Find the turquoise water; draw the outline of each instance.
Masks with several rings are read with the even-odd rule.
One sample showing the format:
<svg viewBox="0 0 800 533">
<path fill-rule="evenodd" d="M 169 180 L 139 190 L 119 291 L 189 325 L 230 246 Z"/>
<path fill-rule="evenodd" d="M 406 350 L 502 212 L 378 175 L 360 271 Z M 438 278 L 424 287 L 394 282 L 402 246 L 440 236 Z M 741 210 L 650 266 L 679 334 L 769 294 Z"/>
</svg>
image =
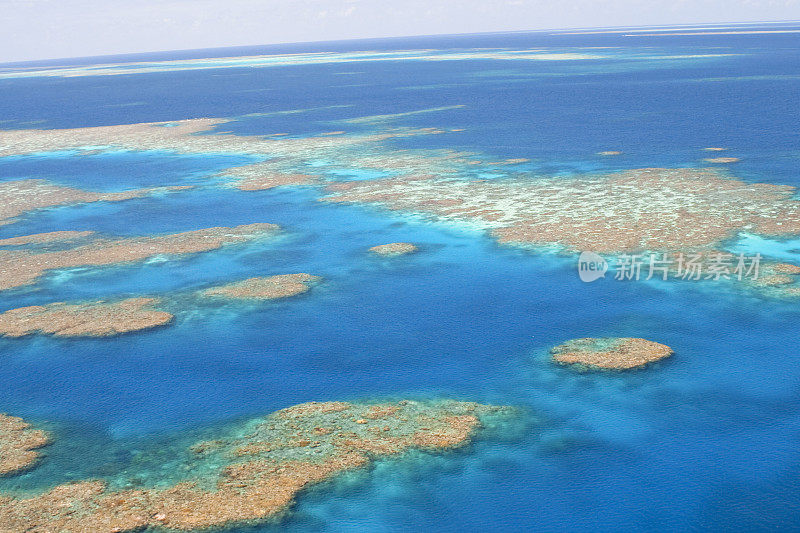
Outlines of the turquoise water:
<svg viewBox="0 0 800 533">
<path fill-rule="evenodd" d="M 306 491 L 283 523 L 258 526 L 250 531 L 672 530 L 744 531 L 800 528 L 800 368 L 797 364 L 798 304 L 694 283 L 579 282 L 573 259 L 501 247 L 479 231 L 358 207 L 318 202 L 319 192 L 308 188 L 247 192 L 216 188 L 211 176 L 228 166 L 250 162 L 253 158 L 137 152 L 62 153 L 0 158 L 0 180 L 34 177 L 93 190 L 192 184 L 197 189 L 121 202 L 61 207 L 29 214 L 16 224 L 0 227 L 0 238 L 59 229 L 95 230 L 110 235 L 139 235 L 260 222 L 278 223 L 286 229 L 279 238 L 168 261 L 51 273 L 37 285 L 2 293 L 0 311 L 26 305 L 114 296 L 165 293 L 177 318 L 173 327 L 99 340 L 0 339 L 0 409 L 51 427 L 58 438 L 37 470 L 0 481 L 0 488 L 33 488 L 90 476 L 124 479 L 147 473 L 143 457 L 167 457 L 217 427 L 304 401 L 447 397 L 519 406 L 521 423 L 451 453 L 380 461 L 369 471 L 350 474 Z M 369 124 L 342 126 L 345 119 L 462 104 L 466 107 L 397 117 L 396 126 L 466 128 L 458 134 L 404 138 L 392 142 L 402 148 L 450 148 L 484 153 L 486 162 L 521 156 L 532 161 L 497 171 L 565 175 L 651 166 L 703 166 L 702 157 L 741 156 L 730 172 L 748 181 L 800 185 L 797 96 L 800 92 L 800 38 L 793 36 L 723 36 L 626 39 L 615 35 L 550 37 L 533 34 L 447 38 L 390 43 L 397 48 L 621 46 L 619 59 L 543 62 L 489 60 L 372 62 L 146 73 L 103 77 L 0 79 L 0 119 L 4 128 L 70 127 L 216 116 L 242 118 L 221 128 L 243 134 L 288 133 L 299 136 L 340 129 L 369 131 Z M 586 336 L 640 336 L 672 346 L 676 356 L 643 370 L 626 373 L 576 373 L 549 363 L 547 349 L 567 339 Z M 202 303 L 191 299 L 192 290 L 223 281 L 297 271 L 320 275 L 325 282 L 298 298 L 260 305 Z M 748 238 L 741 248 L 800 262 L 800 246 Z M 390 261 L 364 253 L 372 245 L 397 241 L 417 242 L 422 252 Z M 721 58 L 636 61 L 633 56 L 715 54 L 740 54 Z M 382 174 L 338 168 L 329 179 L 374 179 Z M 622 150 L 621 157 L 596 156 L 602 150 Z M 730 148 L 719 154 L 701 151 L 709 145 Z"/>
</svg>

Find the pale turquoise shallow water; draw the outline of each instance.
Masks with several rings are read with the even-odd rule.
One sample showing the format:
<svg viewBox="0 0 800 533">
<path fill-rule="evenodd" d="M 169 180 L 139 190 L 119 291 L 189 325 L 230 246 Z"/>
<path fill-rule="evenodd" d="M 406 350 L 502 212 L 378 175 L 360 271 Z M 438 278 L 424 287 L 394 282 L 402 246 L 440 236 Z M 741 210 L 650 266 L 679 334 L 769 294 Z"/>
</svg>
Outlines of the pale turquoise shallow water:
<svg viewBox="0 0 800 533">
<path fill-rule="evenodd" d="M 0 341 L 0 409 L 50 425 L 58 438 L 38 469 L 0 482 L 0 488 L 30 488 L 90 476 L 151 481 L 173 475 L 152 466 L 217 427 L 304 401 L 447 397 L 520 406 L 520 423 L 453 453 L 380 461 L 373 469 L 339 478 L 304 493 L 284 523 L 258 526 L 256 531 L 543 530 L 797 530 L 800 502 L 798 304 L 690 283 L 579 282 L 572 259 L 500 247 L 480 232 L 357 207 L 322 203 L 313 189 L 282 189 L 249 193 L 215 188 L 209 175 L 250 158 L 117 152 L 88 155 L 66 153 L 0 159 L 0 180 L 35 177 L 94 190 L 182 184 L 201 184 L 196 190 L 117 203 L 80 205 L 38 212 L 0 230 L 0 238 L 59 229 L 88 229 L 114 235 L 167 233 L 211 226 L 273 221 L 287 229 L 281 238 L 170 261 L 48 275 L 36 288 L 3 292 L 0 310 L 55 301 L 168 292 L 178 319 L 172 327 L 105 340 L 66 340 L 38 337 Z M 733 52 L 742 56 L 652 64 L 619 59 L 600 62 L 509 64 L 496 61 L 364 63 L 158 73 L 109 77 L 0 80 L 3 127 L 68 127 L 315 108 L 307 113 L 250 117 L 224 127 L 242 134 L 286 132 L 301 135 L 341 128 L 341 119 L 460 104 L 467 107 L 398 118 L 397 125 L 467 128 L 460 136 L 428 136 L 396 142 L 403 147 L 469 149 L 495 156 L 532 158 L 523 168 L 546 175 L 654 166 L 700 166 L 703 146 L 726 146 L 743 161 L 730 170 L 747 181 L 798 184 L 798 38 L 737 36 L 635 41 L 604 35 L 556 46 L 623 46 L 629 54 Z M 638 336 L 671 345 L 676 356 L 644 370 L 621 374 L 573 372 L 550 364 L 546 352 L 555 343 L 582 336 Z M 325 283 L 301 297 L 260 306 L 189 303 L 188 292 L 222 280 L 304 271 L 325 277 Z M 437 46 L 542 46 L 544 36 L 479 37 L 441 41 Z M 410 240 L 422 246 L 419 254 L 386 262 L 363 253 L 373 244 Z M 795 245 L 749 239 L 741 248 L 800 261 Z M 371 179 L 377 176 L 343 169 L 333 179 Z M 626 152 L 615 159 L 592 155 L 611 148 Z M 432 44 L 409 41 L 397 49 Z"/>
</svg>

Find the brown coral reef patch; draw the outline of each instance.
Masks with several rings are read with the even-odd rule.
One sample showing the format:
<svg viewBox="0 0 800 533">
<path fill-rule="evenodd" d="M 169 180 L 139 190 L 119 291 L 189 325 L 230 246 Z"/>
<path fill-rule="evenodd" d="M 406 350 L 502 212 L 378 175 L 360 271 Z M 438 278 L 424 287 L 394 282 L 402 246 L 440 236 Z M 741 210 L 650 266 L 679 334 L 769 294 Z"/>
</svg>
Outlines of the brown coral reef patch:
<svg viewBox="0 0 800 533">
<path fill-rule="evenodd" d="M 508 409 L 465 402 L 443 401 L 428 403 L 403 401 L 393 404 L 309 403 L 289 408 L 250 422 L 227 438 L 199 443 L 186 452 L 186 460 L 203 472 L 202 476 L 180 480 L 167 487 L 143 487 L 114 490 L 105 480 L 89 480 L 61 485 L 38 495 L 0 495 L 0 522 L 7 531 L 100 531 L 113 532 L 136 531 L 150 527 L 177 530 L 192 530 L 275 517 L 289 506 L 300 490 L 345 471 L 365 466 L 374 458 L 399 454 L 412 448 L 428 450 L 449 449 L 465 444 L 492 413 L 507 413 Z M 377 411 L 384 414 L 378 418 L 366 416 Z"/>
<path fill-rule="evenodd" d="M 23 180 L 8 181 L 0 183 L 0 225 L 12 223 L 21 214 L 38 209 L 63 205 L 104 201 L 119 201 L 143 197 L 156 192 L 182 190 L 190 187 L 182 186 L 130 190 L 126 191 L 105 193 L 93 192 L 57 185 L 41 179 L 27 179 Z"/>
<path fill-rule="evenodd" d="M 169 323 L 174 318 L 172 314 L 155 308 L 161 301 L 153 298 L 132 298 L 113 302 L 101 301 L 77 304 L 55 303 L 43 306 L 32 306 L 10 310 L 0 314 L 0 335 L 19 337 L 39 332 L 64 337 L 95 337 L 110 336 L 152 328 Z"/>
<path fill-rule="evenodd" d="M 473 180 L 423 175 L 404 176 L 370 181 L 357 181 L 329 184 L 332 194 L 325 199 L 334 202 L 372 203 L 388 209 L 425 214 L 440 220 L 464 222 L 489 230 L 500 242 L 527 245 L 560 245 L 568 249 L 612 253 L 646 251 L 681 251 L 711 247 L 743 231 L 767 235 L 800 234 L 800 203 L 793 198 L 795 190 L 792 186 L 746 183 L 709 169 L 674 169 L 646 168 L 604 175 L 575 178 L 558 178 Z"/>
<path fill-rule="evenodd" d="M 19 418 L 0 413 L 0 476 L 6 476 L 16 474 L 33 466 L 40 459 L 37 450 L 50 443 L 50 437 L 46 432 L 32 428 L 30 424 Z M 5 531 L 2 524 L 0 522 L 0 531 Z"/>
<path fill-rule="evenodd" d="M 20 246 L 32 244 L 45 244 L 49 243 L 70 241 L 91 236 L 95 232 L 89 231 L 55 231 L 43 233 L 0 239 L 0 246 Z"/>
<path fill-rule="evenodd" d="M 771 265 L 772 271 L 783 274 L 796 275 L 800 274 L 800 266 L 788 263 L 779 263 Z"/>
<path fill-rule="evenodd" d="M 415 252 L 419 249 L 417 246 L 411 243 L 403 242 L 395 242 L 397 243 L 392 243 L 380 245 L 369 248 L 369 252 L 382 256 L 389 257 L 403 255 Z"/>
<path fill-rule="evenodd" d="M 564 364 L 576 364 L 595 368 L 621 370 L 639 367 L 670 356 L 674 352 L 668 346 L 644 339 L 638 338 L 582 338 L 571 340 L 555 347 L 551 351 L 552 357 L 556 362 Z"/>
<path fill-rule="evenodd" d="M 263 300 L 284 298 L 307 292 L 313 284 L 321 280 L 320 277 L 303 273 L 279 275 L 267 277 L 255 277 L 242 281 L 211 288 L 201 291 L 201 295 L 237 299 L 263 299 Z"/>
<path fill-rule="evenodd" d="M 97 239 L 89 243 L 64 250 L 38 252 L 27 250 L 12 250 L 0 251 L 0 291 L 33 283 L 46 271 L 84 266 L 102 266 L 143 260 L 158 255 L 180 255 L 214 250 L 228 244 L 245 242 L 275 233 L 279 228 L 275 224 L 257 223 L 233 227 L 214 227 L 168 235 L 112 239 L 106 238 Z"/>
<path fill-rule="evenodd" d="M 250 191 L 266 190 L 283 186 L 316 184 L 321 176 L 293 172 L 289 170 L 282 169 L 271 161 L 265 161 L 242 166 L 229 168 L 224 172 L 225 176 L 236 178 L 236 187 L 241 190 Z"/>
</svg>

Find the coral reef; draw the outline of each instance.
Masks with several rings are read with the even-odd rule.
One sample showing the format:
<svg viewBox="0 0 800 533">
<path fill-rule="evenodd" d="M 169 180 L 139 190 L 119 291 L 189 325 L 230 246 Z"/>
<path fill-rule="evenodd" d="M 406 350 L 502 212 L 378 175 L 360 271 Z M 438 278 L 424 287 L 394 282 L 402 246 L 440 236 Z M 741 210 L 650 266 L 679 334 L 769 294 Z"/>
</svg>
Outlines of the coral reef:
<svg viewBox="0 0 800 533">
<path fill-rule="evenodd" d="M 558 246 L 571 250 L 613 253 L 711 249 L 743 231 L 769 236 L 800 235 L 800 205 L 791 186 L 747 183 L 712 169 L 676 168 L 645 168 L 607 174 L 569 177 L 540 177 L 518 170 L 500 168 L 504 178 L 478 179 L 482 170 L 526 161 L 522 157 L 493 163 L 480 163 L 473 154 L 446 149 L 426 150 L 399 149 L 388 146 L 385 141 L 403 137 L 447 133 L 444 129 L 388 127 L 395 115 L 354 118 L 348 121 L 378 125 L 377 131 L 354 134 L 320 135 L 307 137 L 243 136 L 213 130 L 228 119 L 194 119 L 163 123 L 149 123 L 56 130 L 13 130 L 5 132 L 0 156 L 93 146 L 139 150 L 158 150 L 182 153 L 232 153 L 253 155 L 266 160 L 224 170 L 223 175 L 233 177 L 233 185 L 245 190 L 261 190 L 284 185 L 315 185 L 328 187 L 327 201 L 377 204 L 385 208 L 422 214 L 438 220 L 460 222 L 490 231 L 499 242 L 527 246 Z M 315 174 L 344 169 L 375 170 L 388 177 L 379 179 L 327 182 Z M 732 158 L 712 158 L 710 162 L 732 161 Z"/>
<path fill-rule="evenodd" d="M 174 318 L 172 314 L 156 309 L 161 300 L 151 298 L 132 298 L 114 302 L 100 301 L 77 304 L 57 303 L 13 309 L 0 314 L 0 336 L 19 337 L 39 332 L 62 337 L 93 337 L 110 336 L 152 328 L 169 323 Z"/>
<path fill-rule="evenodd" d="M 398 137 L 433 133 L 430 129 L 411 130 L 399 128 L 391 132 L 364 134 L 291 138 L 237 135 L 226 133 L 197 135 L 230 121 L 228 119 L 212 118 L 199 118 L 171 122 L 147 123 L 67 129 L 27 130 L 4 130 L 0 156 L 17 155 L 68 149 L 77 149 L 88 146 L 135 150 L 156 150 L 180 153 L 213 153 L 246 154 L 276 158 L 285 157 L 304 157 L 310 160 L 318 158 L 321 153 L 335 149 L 339 150 Z"/>
<path fill-rule="evenodd" d="M 639 367 L 672 355 L 673 351 L 668 346 L 644 339 L 638 338 L 583 338 L 570 340 L 551 349 L 551 353 L 554 361 L 564 364 L 577 364 L 594 368 L 621 370 Z"/>
<path fill-rule="evenodd" d="M 736 157 L 719 157 L 715 158 L 706 158 L 702 160 L 711 163 L 719 164 L 730 163 L 734 163 L 740 161 L 740 159 Z"/>
<path fill-rule="evenodd" d="M 50 443 L 50 437 L 46 432 L 32 428 L 29 424 L 20 418 L 0 413 L 0 476 L 6 476 L 16 474 L 33 466 L 39 459 L 38 449 Z M 4 525 L 0 521 L 0 531 L 4 531 Z"/>
<path fill-rule="evenodd" d="M 213 250 L 228 244 L 239 243 L 274 234 L 279 228 L 275 224 L 259 223 L 228 228 L 220 227 L 209 228 L 168 235 L 112 239 L 103 238 L 69 249 L 36 253 L 28 250 L 12 250 L 0 251 L 0 290 L 31 284 L 44 273 L 49 270 L 70 268 L 81 266 L 97 266 L 117 264 L 141 260 L 161 254 L 179 255 Z"/>
<path fill-rule="evenodd" d="M 187 186 L 179 186 L 131 190 L 127 191 L 106 193 L 91 192 L 64 186 L 57 185 L 41 179 L 27 179 L 25 180 L 8 181 L 0 183 L 0 225 L 12 223 L 21 214 L 38 209 L 62 205 L 103 201 L 119 201 L 142 197 L 157 192 L 181 190 L 191 187 Z M 4 148 L 0 147 L 0 155 Z"/>
<path fill-rule="evenodd" d="M 605 175 L 574 178 L 502 179 L 462 179 L 425 174 L 364 181 L 333 183 L 327 187 L 333 194 L 325 199 L 332 202 L 372 203 L 387 209 L 425 214 L 440 220 L 462 222 L 490 230 L 499 242 L 523 245 L 559 245 L 572 250 L 611 253 L 650 251 L 681 251 L 711 247 L 744 230 L 765 235 L 800 234 L 800 202 L 793 198 L 795 188 L 788 186 L 747 183 L 708 169 L 653 169 L 632 170 Z"/>
<path fill-rule="evenodd" d="M 788 263 L 779 263 L 771 265 L 772 271 L 783 274 L 795 275 L 800 274 L 800 266 Z"/>
<path fill-rule="evenodd" d="M 464 402 L 446 401 L 427 403 L 402 401 L 388 404 L 358 404 L 335 402 L 301 404 L 246 423 L 237 431 L 216 440 L 198 443 L 185 453 L 189 472 L 203 472 L 167 487 L 145 487 L 114 489 L 104 480 L 87 480 L 58 486 L 40 494 L 0 494 L 0 523 L 5 531 L 100 531 L 113 532 L 136 531 L 150 527 L 177 530 L 192 530 L 275 517 L 289 506 L 298 492 L 310 485 L 330 478 L 344 471 L 362 467 L 375 458 L 396 455 L 410 449 L 437 450 L 454 448 L 466 443 L 488 417 L 508 413 L 508 409 Z"/>
<path fill-rule="evenodd" d="M 397 242 L 370 247 L 369 252 L 382 256 L 389 257 L 402 255 L 412 253 L 417 251 L 418 247 L 412 243 L 402 242 Z"/>
<path fill-rule="evenodd" d="M 89 237 L 95 233 L 91 231 L 56 231 L 2 239 L 0 239 L 0 246 L 20 246 L 32 244 L 44 244 L 56 242 L 64 242 Z"/>
<path fill-rule="evenodd" d="M 239 190 L 250 191 L 267 190 L 277 187 L 291 185 L 305 185 L 317 183 L 321 177 L 314 175 L 298 173 L 283 169 L 271 161 L 265 161 L 242 166 L 229 168 L 224 172 L 225 176 L 232 177 L 237 180 L 235 185 Z"/>
<path fill-rule="evenodd" d="M 235 299 L 275 299 L 288 297 L 307 292 L 312 284 L 317 283 L 322 278 L 304 273 L 278 275 L 267 277 L 255 277 L 242 281 L 210 288 L 199 292 L 204 296 L 221 297 Z"/>
<path fill-rule="evenodd" d="M 800 266 L 788 263 L 780 263 L 769 261 L 761 262 L 757 277 L 748 279 L 748 286 L 763 296 L 782 298 L 788 297 L 793 298 L 800 294 Z"/>
<path fill-rule="evenodd" d="M 759 276 L 753 283 L 759 286 L 774 286 L 792 284 L 795 280 L 792 276 L 783 274 L 770 274 L 765 276 Z"/>
</svg>

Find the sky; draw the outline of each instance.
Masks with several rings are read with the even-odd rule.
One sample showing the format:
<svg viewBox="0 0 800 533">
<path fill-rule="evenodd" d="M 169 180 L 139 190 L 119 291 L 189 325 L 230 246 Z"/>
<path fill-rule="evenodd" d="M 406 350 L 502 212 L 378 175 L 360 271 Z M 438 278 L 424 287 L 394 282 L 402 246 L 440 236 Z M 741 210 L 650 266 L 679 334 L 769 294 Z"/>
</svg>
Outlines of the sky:
<svg viewBox="0 0 800 533">
<path fill-rule="evenodd" d="M 800 20 L 800 0 L 390 0 L 0 0 L 0 62 L 20 61 L 156 51 L 381 37 L 546 29 L 757 21 Z"/>
</svg>

